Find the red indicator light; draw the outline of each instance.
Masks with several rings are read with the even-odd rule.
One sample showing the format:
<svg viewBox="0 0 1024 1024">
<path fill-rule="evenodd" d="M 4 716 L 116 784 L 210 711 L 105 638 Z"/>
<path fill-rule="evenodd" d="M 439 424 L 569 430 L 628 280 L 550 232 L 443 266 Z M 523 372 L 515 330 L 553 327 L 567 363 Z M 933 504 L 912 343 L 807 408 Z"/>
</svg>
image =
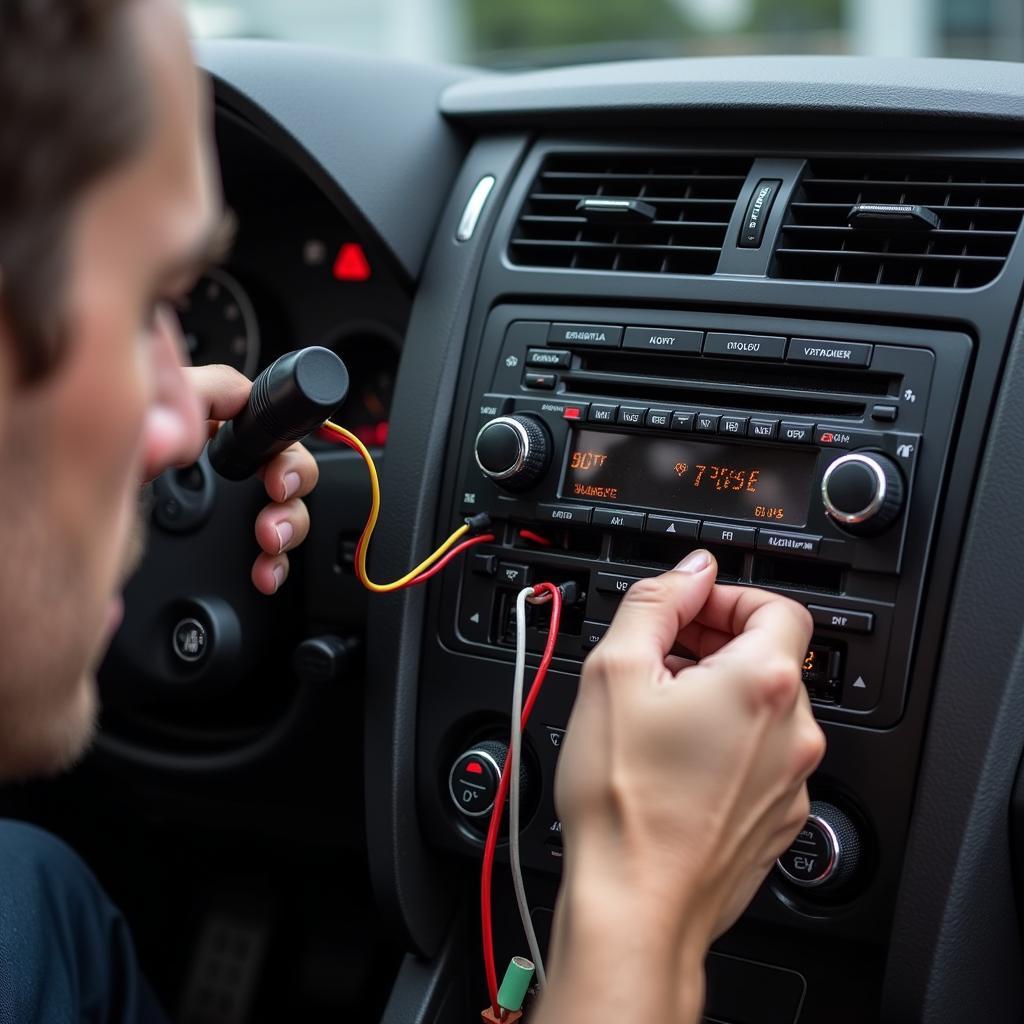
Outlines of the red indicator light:
<svg viewBox="0 0 1024 1024">
<path fill-rule="evenodd" d="M 578 407 L 566 407 L 563 412 L 563 418 L 570 420 L 576 420 L 580 419 L 581 413 L 581 409 Z"/>
<path fill-rule="evenodd" d="M 361 244 L 353 242 L 342 243 L 334 262 L 332 272 L 335 279 L 342 281 L 361 282 L 368 280 L 371 276 L 371 268 Z"/>
<path fill-rule="evenodd" d="M 834 434 L 830 432 L 826 432 L 822 434 L 820 439 L 821 443 L 831 443 L 834 439 Z"/>
<path fill-rule="evenodd" d="M 483 774 L 484 770 L 482 765 L 477 761 L 470 761 L 466 767 L 466 772 L 470 774 L 474 774 L 478 775 Z"/>
</svg>

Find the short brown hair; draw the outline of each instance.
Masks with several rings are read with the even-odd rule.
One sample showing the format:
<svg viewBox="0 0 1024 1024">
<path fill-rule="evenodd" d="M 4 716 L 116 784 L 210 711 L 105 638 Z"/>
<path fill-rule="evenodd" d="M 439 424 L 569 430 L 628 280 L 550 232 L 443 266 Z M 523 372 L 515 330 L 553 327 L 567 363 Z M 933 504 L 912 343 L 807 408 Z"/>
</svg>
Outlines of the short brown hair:
<svg viewBox="0 0 1024 1024">
<path fill-rule="evenodd" d="M 126 11 L 135 0 L 0 0 L 0 259 L 0 310 L 16 343 L 18 365 L 24 382 L 38 381 L 57 363 L 65 333 L 64 292 L 67 282 L 67 232 L 76 201 L 93 181 L 134 152 L 145 134 L 146 111 L 139 64 L 134 53 Z"/>
</svg>

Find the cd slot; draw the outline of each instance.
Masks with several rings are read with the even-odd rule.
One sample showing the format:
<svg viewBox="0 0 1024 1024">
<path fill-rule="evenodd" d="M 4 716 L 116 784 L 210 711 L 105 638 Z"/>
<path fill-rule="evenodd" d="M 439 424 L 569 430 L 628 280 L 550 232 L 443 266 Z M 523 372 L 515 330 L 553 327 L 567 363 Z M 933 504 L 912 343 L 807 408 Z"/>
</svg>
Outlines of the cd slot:
<svg viewBox="0 0 1024 1024">
<path fill-rule="evenodd" d="M 699 359 L 622 350 L 583 352 L 579 369 L 585 371 L 671 381 L 674 386 L 682 382 L 695 385 L 716 384 L 756 389 L 775 387 L 786 392 L 805 391 L 814 393 L 877 397 L 898 395 L 901 378 L 898 374 L 879 373 L 843 367 L 825 367 L 786 363 L 704 358 Z M 574 376 L 571 370 L 565 376 Z"/>
<path fill-rule="evenodd" d="M 773 391 L 767 386 L 746 388 L 741 386 L 636 375 L 625 378 L 609 373 L 572 371 L 563 375 L 568 395 L 623 400 L 720 407 L 770 413 L 791 413 L 798 416 L 863 419 L 867 403 L 833 398 L 823 395 L 804 397 Z"/>
</svg>

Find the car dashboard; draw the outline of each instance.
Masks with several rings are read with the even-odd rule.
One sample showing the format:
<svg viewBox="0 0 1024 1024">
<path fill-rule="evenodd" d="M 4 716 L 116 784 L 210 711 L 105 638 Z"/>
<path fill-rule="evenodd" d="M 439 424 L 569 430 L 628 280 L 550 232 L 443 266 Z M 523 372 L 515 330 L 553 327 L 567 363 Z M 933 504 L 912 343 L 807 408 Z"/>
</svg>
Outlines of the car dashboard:
<svg viewBox="0 0 1024 1024">
<path fill-rule="evenodd" d="M 225 198 L 238 226 L 234 250 L 200 282 L 179 315 L 194 362 L 227 362 L 251 375 L 289 349 L 324 344 L 346 360 L 354 387 L 337 420 L 357 433 L 381 461 L 382 509 L 370 564 L 378 578 L 398 577 L 466 516 L 488 513 L 495 536 L 421 589 L 367 599 L 353 573 L 353 552 L 369 504 L 365 470 L 357 457 L 314 442 L 322 483 L 311 500 L 312 532 L 289 585 L 272 601 L 246 591 L 253 540 L 238 527 L 259 506 L 259 485 L 217 482 L 203 465 L 153 485 L 151 551 L 127 595 L 127 617 L 102 673 L 105 713 L 94 766 L 104 779 L 132 778 L 135 802 L 181 823 L 201 804 L 213 820 L 228 807 L 245 837 L 334 844 L 365 860 L 375 916 L 398 957 L 380 1020 L 461 1021 L 485 1004 L 473 905 L 484 834 L 467 765 L 479 773 L 509 730 L 514 592 L 527 581 L 572 579 L 580 598 L 564 615 L 551 674 L 524 738 L 529 785 L 521 841 L 535 923 L 547 935 L 563 854 L 552 780 L 581 668 L 632 582 L 667 569 L 699 543 L 717 554 L 722 581 L 780 591 L 810 608 L 816 627 L 803 675 L 829 749 L 810 785 L 813 819 L 707 962 L 707 1020 L 741 1023 L 1017 1020 L 1023 1012 L 1016 781 L 1024 733 L 1024 677 L 1019 664 L 1024 553 L 1015 523 L 1022 498 L 1020 294 L 1024 278 L 1024 87 L 1016 67 L 974 62 L 791 58 L 647 61 L 506 75 L 368 61 L 290 44 L 229 42 L 200 50 L 213 84 Z M 523 950 L 506 874 L 495 891 L 498 961 Z M 183 620 L 200 620 L 216 649 L 196 663 L 180 656 L 174 636 Z M 527 629 L 533 665 L 548 635 L 540 609 Z"/>
</svg>

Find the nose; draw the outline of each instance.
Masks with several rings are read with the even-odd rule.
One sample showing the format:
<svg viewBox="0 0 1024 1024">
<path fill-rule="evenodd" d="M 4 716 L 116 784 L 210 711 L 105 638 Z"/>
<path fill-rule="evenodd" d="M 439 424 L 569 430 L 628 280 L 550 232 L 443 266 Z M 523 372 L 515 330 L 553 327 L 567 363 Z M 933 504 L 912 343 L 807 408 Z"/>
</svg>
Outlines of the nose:
<svg viewBox="0 0 1024 1024">
<path fill-rule="evenodd" d="M 151 355 L 153 391 L 144 426 L 144 449 L 143 460 L 146 479 L 154 476 L 169 466 L 189 463 L 197 458 L 206 440 L 205 425 L 201 415 L 198 399 L 184 372 L 185 350 L 176 316 L 170 309 L 161 309 L 157 314 L 154 336 L 151 343 Z"/>
</svg>

